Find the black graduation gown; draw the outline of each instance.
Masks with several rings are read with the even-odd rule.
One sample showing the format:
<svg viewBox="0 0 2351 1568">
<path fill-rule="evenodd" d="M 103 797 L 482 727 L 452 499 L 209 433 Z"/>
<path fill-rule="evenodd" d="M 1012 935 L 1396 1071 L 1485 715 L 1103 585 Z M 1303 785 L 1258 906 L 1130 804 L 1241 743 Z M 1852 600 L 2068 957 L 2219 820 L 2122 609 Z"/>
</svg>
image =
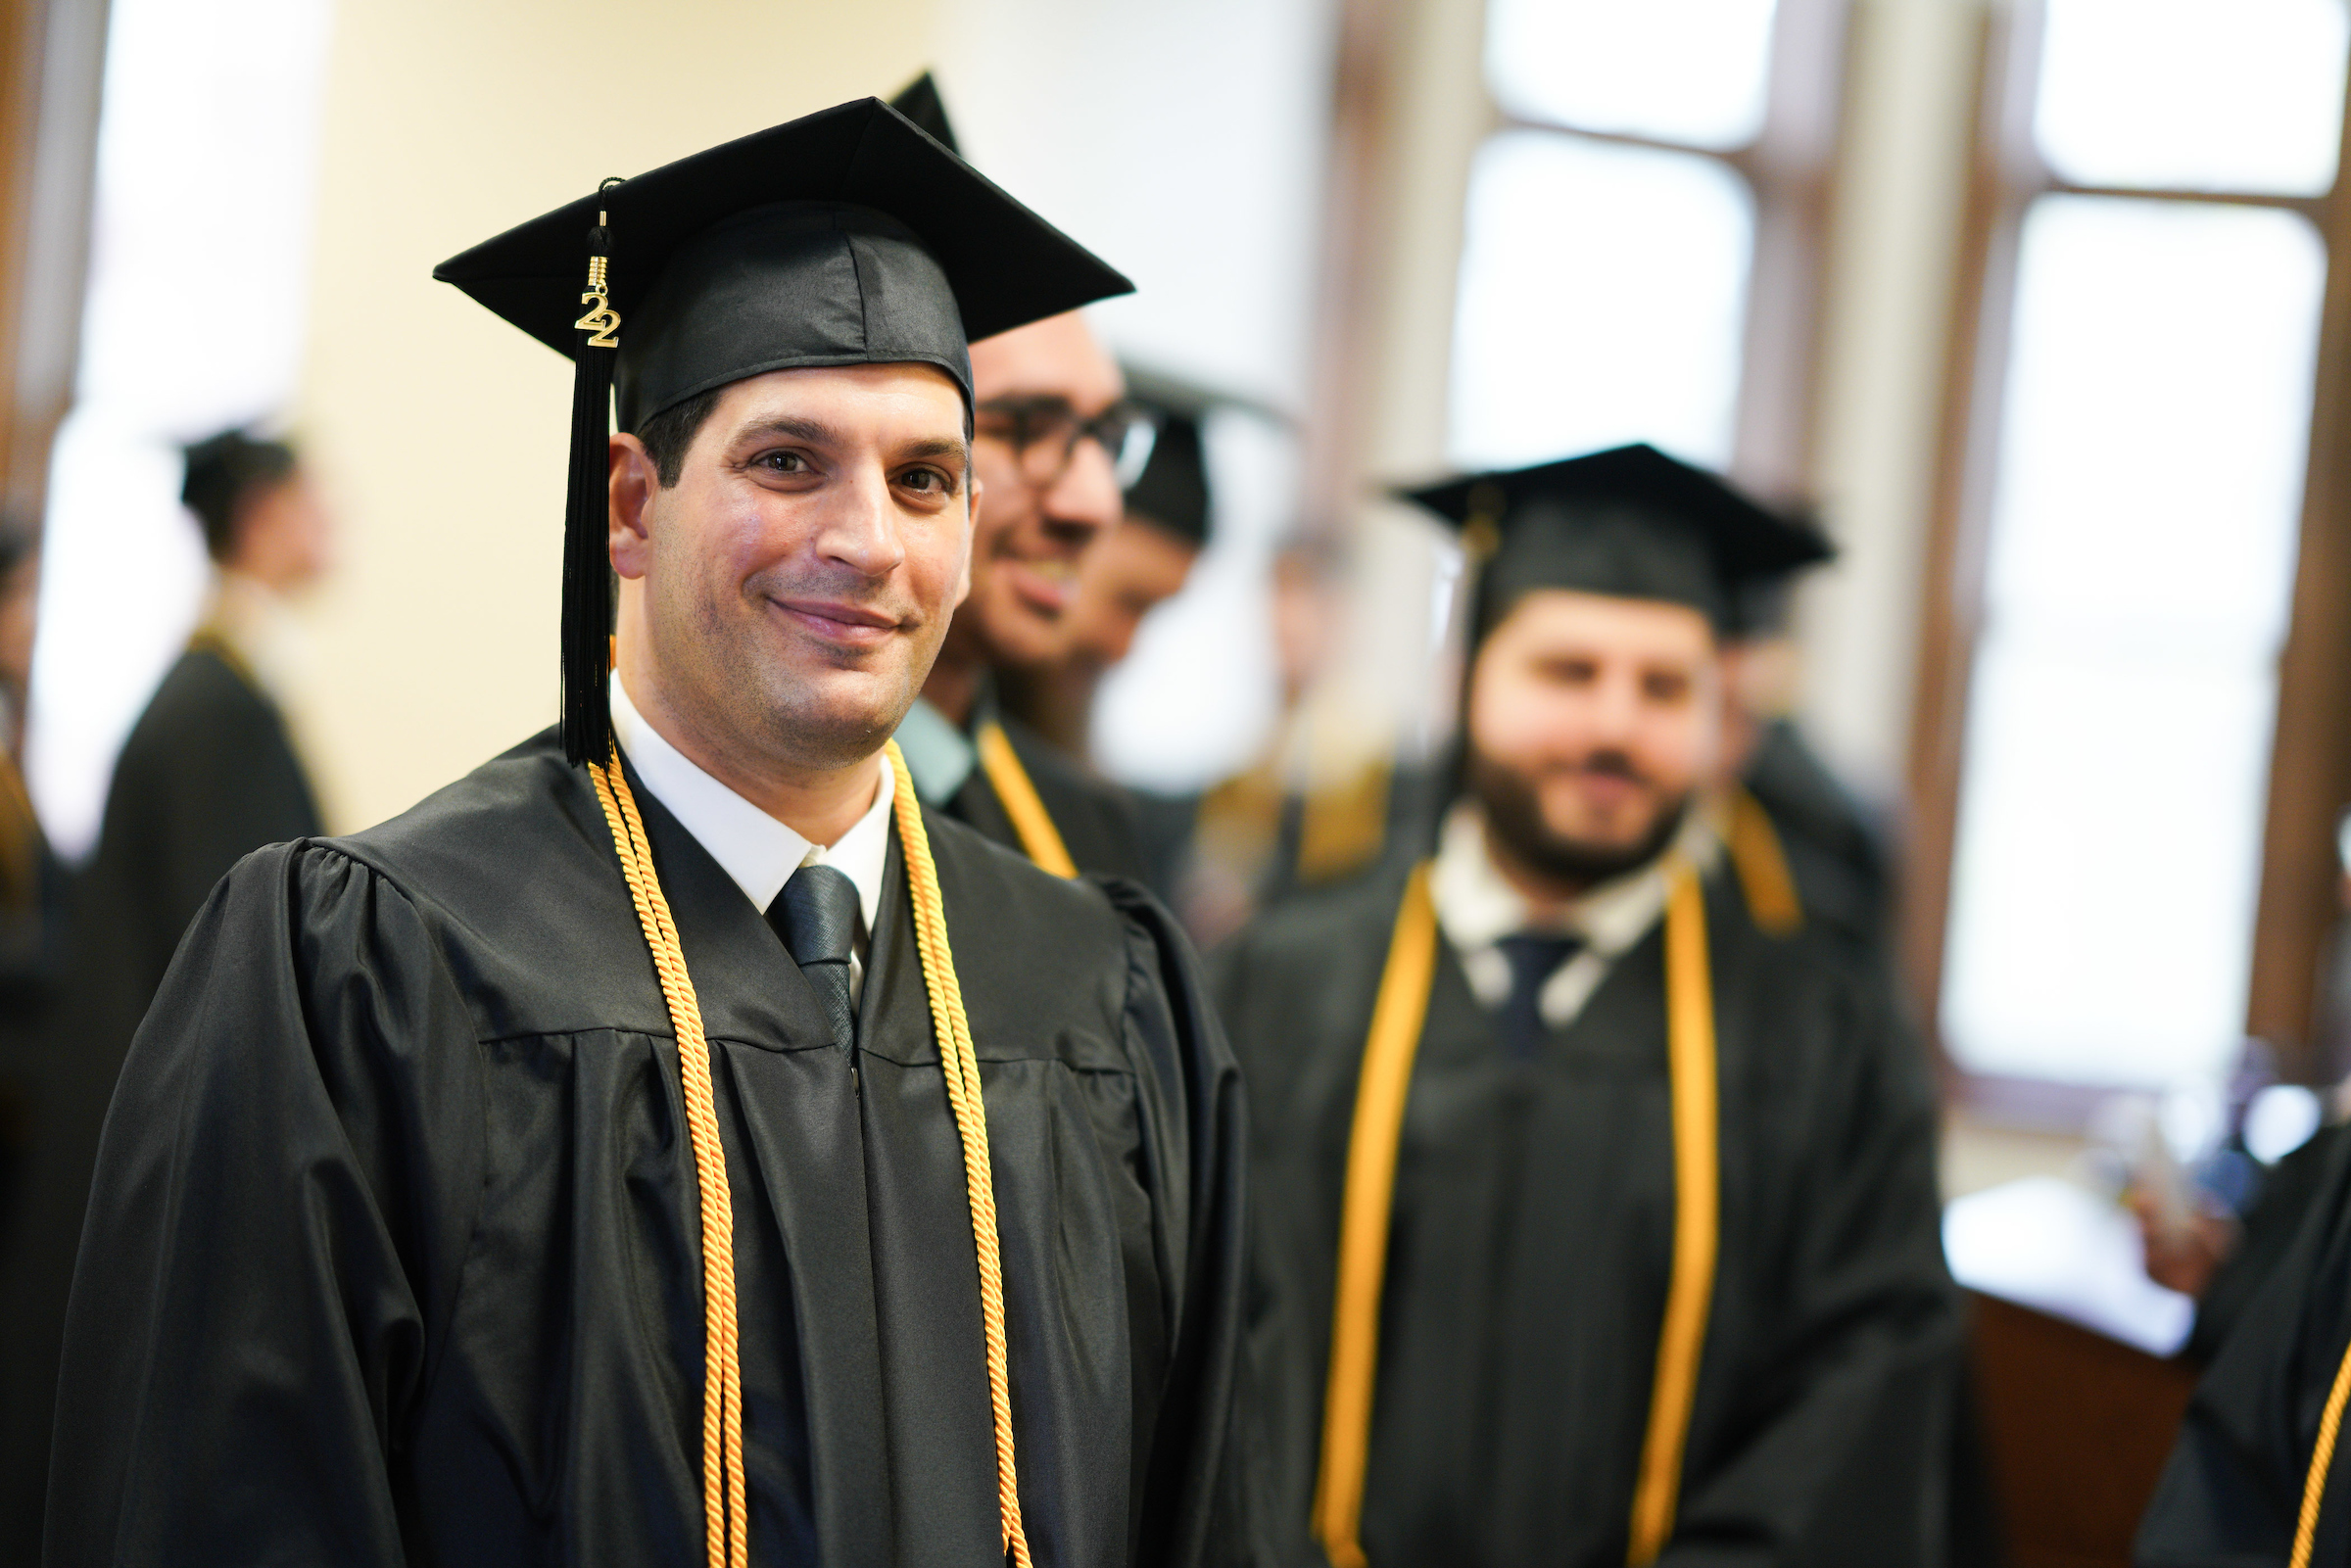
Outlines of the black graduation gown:
<svg viewBox="0 0 2351 1568">
<path fill-rule="evenodd" d="M 2251 1568 L 2286 1564 L 2324 1406 L 2351 1338 L 2351 1138 L 2336 1137 L 2321 1152 L 2326 1167 L 2296 1235 L 2230 1330 L 2192 1399 L 2179 1439 L 2139 1530 L 2135 1559 L 2145 1568 Z M 2351 1441 L 2338 1442 L 2327 1479 L 2311 1561 L 2331 1568 L 2351 1561 Z"/>
<path fill-rule="evenodd" d="M 671 1027 L 601 812 L 550 731 L 382 827 L 346 839 L 275 847 L 243 861 L 198 919 L 130 1055 L 107 1128 L 67 1334 L 47 1553 L 49 1563 L 641 1564 L 699 1561 L 702 1347 L 697 1211 Z M 984 1076 L 1005 1267 L 1011 1383 L 1028 1533 L 1039 1564 L 1207 1563 L 1240 1555 L 1228 1445 L 1243 1270 L 1238 1074 L 1196 987 L 1187 947 L 1146 896 L 1045 876 L 944 820 L 929 819 L 952 943 Z M 897 850 L 893 843 L 853 1060 L 830 1042 L 819 1003 L 759 913 L 648 790 L 636 790 L 700 1003 L 734 1199 L 752 1560 L 764 1564 L 996 1563 L 999 1520 L 973 1238 Z"/>
<path fill-rule="evenodd" d="M 1451 947 L 1442 943 L 1400 1146 L 1361 1539 L 1371 1564 L 1620 1568 L 1670 1271 L 1673 1186 L 1661 925 L 1616 962 L 1580 1016 L 1531 1064 L 1509 1062 Z M 1794 941 L 1759 936 L 1730 888 L 1707 889 L 1722 1111 L 1719 1263 L 1668 1564 L 1911 1564 L 1940 1560 L 1940 1484 L 1958 1334 L 1955 1302 L 1940 1250 L 1932 1096 L 1916 1051 L 1892 1048 L 1897 1030 L 1871 987 Z M 1251 1088 L 1270 1400 L 1282 1517 L 1306 1520 L 1319 1446 L 1347 1142 L 1362 1051 L 1403 883 L 1394 874 L 1293 902 L 1253 926 L 1220 960 L 1220 997 Z"/>
<path fill-rule="evenodd" d="M 38 1121 L 27 1154 L 22 1220 L 0 1260 L 0 1311 L 12 1330 L 0 1344 L 0 1561 L 31 1561 L 38 1550 L 61 1327 L 100 1128 L 120 1064 L 189 923 L 222 876 L 248 851 L 321 832 L 313 796 L 276 706 L 219 652 L 199 644 L 172 665 L 128 736 L 115 765 L 96 852 L 72 894 L 61 990 L 36 1059 L 26 1066 Z"/>
<path fill-rule="evenodd" d="M 1842 942 L 1850 954 L 1871 967 L 1891 974 L 1891 873 L 1881 834 L 1858 804 L 1823 763 L 1792 721 L 1781 717 L 1766 724 L 1743 780 L 1775 828 L 1807 921 Z"/>
<path fill-rule="evenodd" d="M 1121 878 L 1150 885 L 1151 865 L 1142 844 L 1133 805 L 1123 788 L 1088 770 L 1016 716 L 999 710 L 991 692 L 982 697 L 981 716 L 998 721 L 1080 872 Z M 997 843 L 1021 852 L 1020 838 L 984 772 L 977 764 L 946 807 L 948 814 Z"/>
<path fill-rule="evenodd" d="M 216 884 L 242 856 L 261 846 L 322 832 L 314 797 L 275 704 L 218 652 L 200 644 L 185 651 L 173 665 L 125 740 L 110 785 L 98 848 L 87 875 L 95 914 L 113 950 L 111 982 L 128 988 L 117 1012 L 127 1015 L 118 1055 L 151 1000 L 188 925 Z"/>
</svg>

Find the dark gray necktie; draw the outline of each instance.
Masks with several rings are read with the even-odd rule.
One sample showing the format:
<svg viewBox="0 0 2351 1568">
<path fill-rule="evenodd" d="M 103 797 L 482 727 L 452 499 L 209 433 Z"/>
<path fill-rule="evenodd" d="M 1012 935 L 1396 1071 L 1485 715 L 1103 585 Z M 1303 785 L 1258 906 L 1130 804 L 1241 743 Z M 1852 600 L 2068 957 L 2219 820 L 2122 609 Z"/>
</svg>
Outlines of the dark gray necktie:
<svg viewBox="0 0 2351 1568">
<path fill-rule="evenodd" d="M 1501 1013 L 1501 1032 L 1506 1050 L 1513 1060 L 1529 1060 L 1538 1053 L 1549 1031 L 1541 1013 L 1541 994 L 1550 977 L 1584 944 L 1579 937 L 1547 932 L 1524 932 L 1503 937 L 1496 945 L 1511 965 L 1511 985 Z"/>
<path fill-rule="evenodd" d="M 855 1013 L 851 998 L 851 954 L 861 908 L 855 886 L 843 873 L 828 865 L 805 865 L 793 872 L 765 916 L 802 971 L 833 1027 L 835 1042 L 845 1049 L 854 1044 Z"/>
</svg>

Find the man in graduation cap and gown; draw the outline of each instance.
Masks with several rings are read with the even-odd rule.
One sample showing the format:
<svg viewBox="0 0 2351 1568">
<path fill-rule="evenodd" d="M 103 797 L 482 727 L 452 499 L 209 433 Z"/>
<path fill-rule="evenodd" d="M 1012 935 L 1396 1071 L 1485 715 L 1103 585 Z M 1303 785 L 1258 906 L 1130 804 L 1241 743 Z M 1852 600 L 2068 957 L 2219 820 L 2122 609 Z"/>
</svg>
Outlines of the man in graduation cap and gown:
<svg viewBox="0 0 2351 1568">
<path fill-rule="evenodd" d="M 589 195 L 445 262 L 436 273 L 576 361 L 560 723 L 379 829 L 248 857 L 206 905 L 129 1058 L 108 1127 L 68 1327 L 48 1562 L 1090 1564 L 1232 1561 L 1242 1554 L 1230 1443 L 1242 1274 L 1238 1085 L 1180 941 L 1147 896 L 1050 877 L 917 803 L 889 736 L 922 683 L 964 583 L 970 542 L 967 341 L 1125 289 L 1127 283 L 873 99 L 813 115 Z M 621 575 L 616 675 L 606 677 L 609 573 Z"/>
<path fill-rule="evenodd" d="M 2351 1444 L 2342 1440 L 2343 1407 L 2351 1401 L 2351 1139 L 2337 1138 L 2317 1156 L 2322 1162 L 2298 1228 L 2256 1292 L 2239 1309 L 2189 1405 L 2176 1446 L 2140 1526 L 2134 1559 L 2144 1568 L 2303 1568 L 2351 1562 Z"/>
<path fill-rule="evenodd" d="M 1004 706 L 1069 756 L 1091 758 L 1091 714 L 1104 677 L 1128 656 L 1146 616 L 1182 591 L 1208 543 L 1213 516 L 1203 424 L 1220 400 L 1188 383 L 1129 364 L 1121 367 L 1130 400 L 1150 417 L 1155 432 L 1139 475 L 1123 490 L 1123 518 L 1083 554 L 1062 652 L 1044 664 L 1004 669 L 997 680 Z"/>
<path fill-rule="evenodd" d="M 975 336 L 970 357 L 977 410 L 974 463 L 981 483 L 971 562 L 971 589 L 918 700 L 897 733 L 920 797 L 1060 876 L 1093 873 L 1142 879 L 1149 870 L 1128 794 L 1005 707 L 997 687 L 1002 671 L 1050 665 L 1068 650 L 1080 571 L 1094 546 L 1121 519 L 1121 486 L 1133 481 L 1149 451 L 1152 428 L 1147 412 L 1127 399 L 1120 370 L 1080 314 L 1071 309 L 1000 334 Z M 926 72 L 892 102 L 949 151 L 959 146 L 933 77 Z"/>
<path fill-rule="evenodd" d="M 1259 1248 L 1280 1368 L 1269 1391 L 1283 1513 L 1306 1520 L 1333 1565 L 1922 1564 L 1939 1560 L 1938 1467 L 1958 1327 L 1940 1244 L 1932 1097 L 1922 1062 L 1882 999 L 1814 935 L 1767 935 L 1752 919 L 1695 800 L 1716 762 L 1732 594 L 1742 578 L 1794 566 L 1815 542 L 1704 475 L 1642 446 L 1422 490 L 1414 497 L 1464 530 L 1477 566 L 1460 793 L 1431 861 L 1281 905 L 1242 934 L 1221 960 L 1220 998 L 1251 1089 Z"/>
</svg>

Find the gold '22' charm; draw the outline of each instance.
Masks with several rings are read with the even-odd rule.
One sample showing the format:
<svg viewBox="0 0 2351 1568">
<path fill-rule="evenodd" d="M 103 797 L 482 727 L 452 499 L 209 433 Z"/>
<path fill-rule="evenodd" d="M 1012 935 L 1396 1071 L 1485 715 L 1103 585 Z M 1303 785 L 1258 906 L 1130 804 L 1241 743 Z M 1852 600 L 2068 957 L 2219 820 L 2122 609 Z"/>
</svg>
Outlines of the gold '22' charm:
<svg viewBox="0 0 2351 1568">
<path fill-rule="evenodd" d="M 580 304 L 594 307 L 574 323 L 575 329 L 592 333 L 588 347 L 617 348 L 616 332 L 622 322 L 619 313 L 610 307 L 606 291 L 607 258 L 594 256 L 590 261 L 587 290 L 580 296 Z"/>
<path fill-rule="evenodd" d="M 575 322 L 575 328 L 595 334 L 588 341 L 588 345 L 594 347 L 617 348 L 617 340 L 615 334 L 620 324 L 620 316 L 610 306 L 605 296 L 600 293 L 583 293 L 580 303 L 595 307 Z"/>
</svg>

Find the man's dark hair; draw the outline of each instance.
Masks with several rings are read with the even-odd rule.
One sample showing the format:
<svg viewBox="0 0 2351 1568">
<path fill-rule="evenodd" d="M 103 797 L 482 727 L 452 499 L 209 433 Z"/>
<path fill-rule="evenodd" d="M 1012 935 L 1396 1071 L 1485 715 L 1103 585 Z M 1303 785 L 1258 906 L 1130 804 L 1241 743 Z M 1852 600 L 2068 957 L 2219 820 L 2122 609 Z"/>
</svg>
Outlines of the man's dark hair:
<svg viewBox="0 0 2351 1568">
<path fill-rule="evenodd" d="M 661 488 L 674 488 L 682 476 L 684 459 L 701 426 L 706 422 L 724 390 L 723 386 L 703 392 L 675 404 L 645 421 L 636 434 L 654 463 Z"/>
<path fill-rule="evenodd" d="M 245 503 L 255 495 L 291 477 L 297 464 L 296 452 L 285 443 L 253 439 L 240 430 L 230 429 L 183 450 L 187 467 L 180 499 L 198 516 L 209 554 L 216 563 L 225 563 L 236 550 L 236 520 Z"/>
</svg>

